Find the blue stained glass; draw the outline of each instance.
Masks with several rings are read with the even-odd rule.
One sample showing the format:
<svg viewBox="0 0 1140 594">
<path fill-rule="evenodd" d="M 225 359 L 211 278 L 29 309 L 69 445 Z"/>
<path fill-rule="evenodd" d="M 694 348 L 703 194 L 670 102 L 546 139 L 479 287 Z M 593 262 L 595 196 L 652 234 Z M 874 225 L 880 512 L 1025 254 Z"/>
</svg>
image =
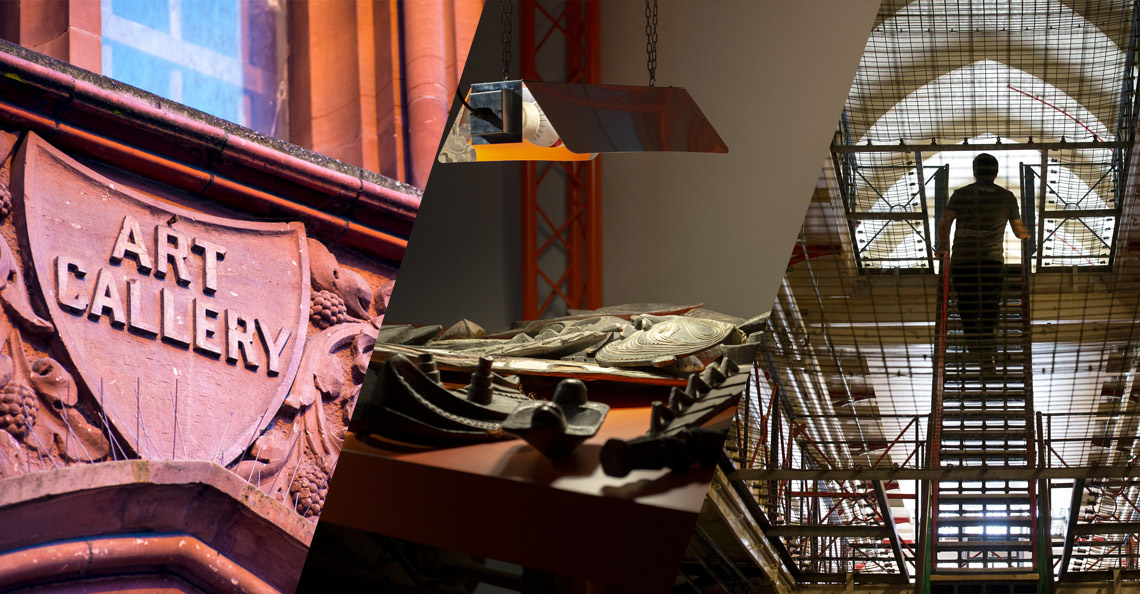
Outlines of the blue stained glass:
<svg viewBox="0 0 1140 594">
<path fill-rule="evenodd" d="M 156 30 L 169 33 L 170 29 L 169 5 L 166 0 L 113 0 L 111 8 L 114 15 L 139 23 Z"/>
<path fill-rule="evenodd" d="M 182 38 L 189 42 L 230 57 L 237 57 L 239 48 L 238 36 L 239 32 L 238 23 L 239 13 L 238 0 L 181 0 L 181 20 Z"/>
</svg>

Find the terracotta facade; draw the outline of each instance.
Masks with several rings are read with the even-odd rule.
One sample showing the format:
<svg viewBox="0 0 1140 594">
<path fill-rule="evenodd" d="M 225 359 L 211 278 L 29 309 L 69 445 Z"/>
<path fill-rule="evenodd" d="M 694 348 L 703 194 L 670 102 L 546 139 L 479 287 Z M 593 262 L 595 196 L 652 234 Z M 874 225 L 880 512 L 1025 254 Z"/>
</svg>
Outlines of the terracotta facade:
<svg viewBox="0 0 1140 594">
<path fill-rule="evenodd" d="M 0 60 L 0 406 L 0 589 L 51 591 L 289 592 L 295 587 L 415 215 L 422 192 L 411 186 L 260 135 L 10 44 L 1 44 Z"/>
</svg>

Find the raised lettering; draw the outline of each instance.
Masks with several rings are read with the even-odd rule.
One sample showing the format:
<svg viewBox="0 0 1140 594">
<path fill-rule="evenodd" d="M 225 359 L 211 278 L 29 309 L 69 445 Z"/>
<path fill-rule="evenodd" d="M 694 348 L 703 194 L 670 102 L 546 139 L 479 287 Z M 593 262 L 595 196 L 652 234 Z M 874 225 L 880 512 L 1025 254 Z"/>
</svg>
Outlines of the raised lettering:
<svg viewBox="0 0 1140 594">
<path fill-rule="evenodd" d="M 206 301 L 197 297 L 194 301 L 195 322 L 194 327 L 194 346 L 196 351 L 219 358 L 222 354 L 222 347 L 217 336 L 217 323 L 219 312 Z"/>
<path fill-rule="evenodd" d="M 174 292 L 163 286 L 161 290 L 161 302 L 162 316 L 161 333 L 163 341 L 186 348 L 191 345 L 191 336 L 189 331 L 183 328 L 187 325 L 176 315 L 176 300 Z"/>
<path fill-rule="evenodd" d="M 226 361 L 235 364 L 239 361 L 239 349 L 244 360 L 245 367 L 256 371 L 261 365 L 259 353 L 254 347 L 254 343 L 256 330 L 254 322 L 231 309 L 227 309 L 225 313 L 227 326 L 227 346 Z"/>
<path fill-rule="evenodd" d="M 141 297 L 142 287 L 139 279 L 129 279 L 126 281 L 128 286 L 127 309 L 127 323 L 129 330 L 135 333 L 149 337 L 155 337 L 158 333 L 158 329 L 156 325 L 150 322 L 144 321 L 142 311 L 142 299 Z"/>
<path fill-rule="evenodd" d="M 110 262 L 114 264 L 120 264 L 123 258 L 128 254 L 134 255 L 139 273 L 144 274 L 149 274 L 152 267 L 150 256 L 142 240 L 142 235 L 138 221 L 133 217 L 129 215 L 124 217 L 110 257 Z"/>
<path fill-rule="evenodd" d="M 71 290 L 69 283 L 69 275 L 81 281 L 87 273 L 80 263 L 65 256 L 58 256 L 55 260 L 56 266 L 56 294 L 58 302 L 63 309 L 81 314 L 86 311 L 88 303 L 87 297 L 81 292 Z"/>
<path fill-rule="evenodd" d="M 193 243 L 194 251 L 201 253 L 204 265 L 204 291 L 208 294 L 213 294 L 217 289 L 217 262 L 223 259 L 226 253 L 226 249 L 220 245 L 200 238 L 194 238 Z"/>
<path fill-rule="evenodd" d="M 190 278 L 186 262 L 189 252 L 189 242 L 186 236 L 180 232 L 168 227 L 158 226 L 156 230 L 156 266 L 154 274 L 157 278 L 164 279 L 169 271 L 169 263 L 173 262 L 175 271 L 176 282 L 184 286 L 190 284 Z"/>
<path fill-rule="evenodd" d="M 100 268 L 96 278 L 96 283 L 87 317 L 97 322 L 105 313 L 109 312 L 108 318 L 113 326 L 123 326 L 126 322 L 125 310 L 122 299 L 117 288 L 112 272 L 105 268 Z"/>
<path fill-rule="evenodd" d="M 291 330 L 288 328 L 282 328 L 277 334 L 276 338 L 271 340 L 268 330 L 260 319 L 257 319 L 256 325 L 263 344 L 267 353 L 267 373 L 271 376 L 280 374 L 280 355 L 283 351 L 291 335 Z"/>
</svg>

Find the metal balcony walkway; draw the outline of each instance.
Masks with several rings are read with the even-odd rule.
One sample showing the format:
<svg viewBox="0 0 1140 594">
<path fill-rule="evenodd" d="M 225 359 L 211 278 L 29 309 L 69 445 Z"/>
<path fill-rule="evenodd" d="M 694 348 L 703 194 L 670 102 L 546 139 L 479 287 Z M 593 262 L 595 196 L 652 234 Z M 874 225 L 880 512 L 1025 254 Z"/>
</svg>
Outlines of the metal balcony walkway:
<svg viewBox="0 0 1140 594">
<path fill-rule="evenodd" d="M 958 304 L 950 288 L 944 260 L 940 306 L 930 454 L 930 467 L 993 466 L 1035 467 L 1028 287 L 1028 273 L 1020 265 L 1006 266 L 994 338 L 966 334 Z M 1002 481 L 935 481 L 930 488 L 925 534 L 928 545 L 926 592 L 933 594 L 1030 594 L 1039 591 L 1037 484 L 1032 481 Z"/>
</svg>

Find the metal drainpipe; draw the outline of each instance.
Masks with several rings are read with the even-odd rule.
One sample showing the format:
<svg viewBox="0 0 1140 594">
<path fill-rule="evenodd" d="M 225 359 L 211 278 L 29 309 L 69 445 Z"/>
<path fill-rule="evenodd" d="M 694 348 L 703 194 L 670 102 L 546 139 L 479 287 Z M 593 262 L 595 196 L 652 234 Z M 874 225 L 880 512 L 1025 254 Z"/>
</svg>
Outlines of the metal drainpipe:
<svg viewBox="0 0 1140 594">
<path fill-rule="evenodd" d="M 407 113 L 410 183 L 418 188 L 424 188 L 446 125 L 453 83 L 447 77 L 447 58 L 446 41 L 440 32 L 450 30 L 445 26 L 449 12 L 445 6 L 447 0 L 418 0 L 402 3 L 405 33 Z"/>
</svg>

